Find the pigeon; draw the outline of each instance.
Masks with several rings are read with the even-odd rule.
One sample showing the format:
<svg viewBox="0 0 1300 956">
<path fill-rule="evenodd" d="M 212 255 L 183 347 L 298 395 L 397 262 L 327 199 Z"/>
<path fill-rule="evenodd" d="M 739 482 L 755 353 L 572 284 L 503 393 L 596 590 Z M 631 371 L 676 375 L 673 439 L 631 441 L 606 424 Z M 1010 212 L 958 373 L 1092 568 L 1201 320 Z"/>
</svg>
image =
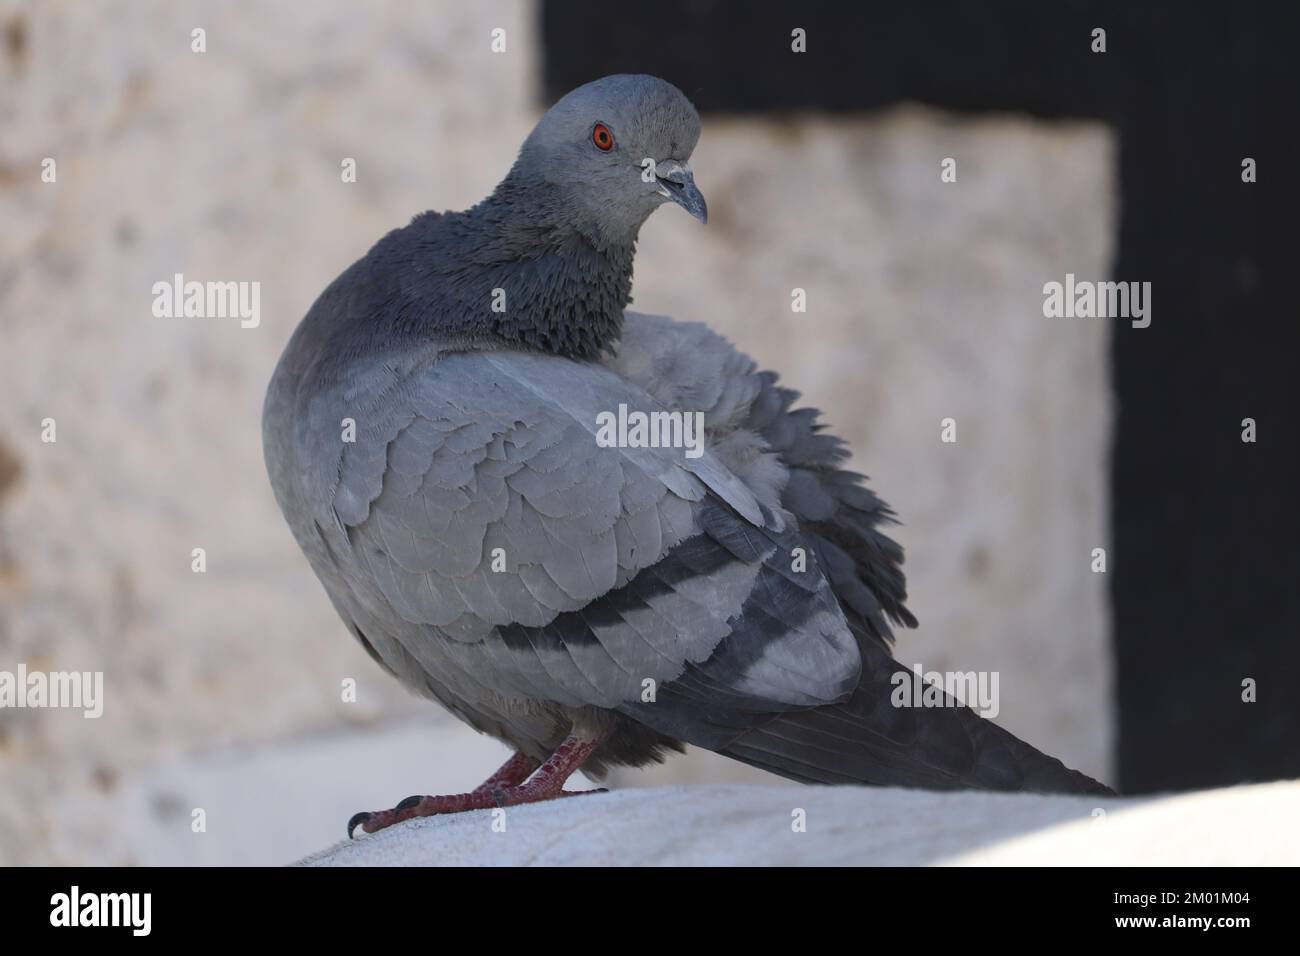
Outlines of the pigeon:
<svg viewBox="0 0 1300 956">
<path fill-rule="evenodd" d="M 386 235 L 324 290 L 292 335 L 269 384 L 263 414 L 264 453 L 270 482 L 290 529 L 350 633 L 382 669 L 474 728 L 506 743 L 514 755 L 482 785 L 460 794 L 410 797 L 388 810 L 359 813 L 347 824 L 350 837 L 418 816 L 521 804 L 593 792 L 563 789 L 578 768 L 598 781 L 611 766 L 644 766 L 695 745 L 799 782 L 1107 794 L 1107 787 L 1049 757 L 943 694 L 919 708 L 920 678 L 891 657 L 892 627 L 917 625 L 906 603 L 902 548 L 882 531 L 895 514 L 846 464 L 848 450 L 791 391 L 705 324 L 628 311 L 638 229 L 659 206 L 676 205 L 704 224 L 708 210 L 689 161 L 701 132 L 698 113 L 680 89 L 651 75 L 614 75 L 572 90 L 543 115 L 492 195 L 464 212 L 425 212 Z"/>
</svg>

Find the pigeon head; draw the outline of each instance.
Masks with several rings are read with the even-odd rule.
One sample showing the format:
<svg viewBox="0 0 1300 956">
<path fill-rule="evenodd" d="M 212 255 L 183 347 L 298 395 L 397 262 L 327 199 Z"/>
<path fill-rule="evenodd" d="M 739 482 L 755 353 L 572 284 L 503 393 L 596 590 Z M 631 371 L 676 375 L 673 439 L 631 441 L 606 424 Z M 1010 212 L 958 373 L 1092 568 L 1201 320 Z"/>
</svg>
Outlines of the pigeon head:
<svg viewBox="0 0 1300 956">
<path fill-rule="evenodd" d="M 513 187 L 533 192 L 551 217 L 567 220 L 568 224 L 588 235 L 613 243 L 634 239 L 645 219 L 663 203 L 676 203 L 702 222 L 708 217 L 705 200 L 696 185 L 688 161 L 700 135 L 700 118 L 689 100 L 675 86 L 651 75 L 614 75 L 583 85 L 563 97 L 544 115 L 525 142 L 509 178 Z"/>
</svg>

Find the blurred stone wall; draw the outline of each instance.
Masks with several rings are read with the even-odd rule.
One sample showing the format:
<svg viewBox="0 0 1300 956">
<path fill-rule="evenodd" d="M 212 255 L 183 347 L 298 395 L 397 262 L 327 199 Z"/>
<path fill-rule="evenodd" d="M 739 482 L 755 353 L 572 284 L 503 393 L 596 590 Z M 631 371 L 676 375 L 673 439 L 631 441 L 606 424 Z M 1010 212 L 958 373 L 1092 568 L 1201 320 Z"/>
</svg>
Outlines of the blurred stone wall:
<svg viewBox="0 0 1300 956">
<path fill-rule="evenodd" d="M 314 794 L 384 806 L 417 789 L 464 789 L 502 750 L 404 694 L 346 635 L 278 515 L 261 464 L 259 406 L 275 358 L 317 292 L 382 234 L 424 208 L 463 208 L 491 189 L 536 118 L 534 13 L 530 4 L 14 3 L 0 2 L 0 573 L 0 669 L 103 671 L 106 703 L 98 721 L 69 710 L 0 710 L 0 862 L 284 862 L 334 838 L 320 818 L 275 802 Z M 1002 724 L 1092 774 L 1107 774 L 1111 725 L 1104 579 L 1088 570 L 1090 548 L 1106 545 L 1107 326 L 1043 319 L 1041 284 L 1066 273 L 1104 275 L 1112 247 L 1112 138 L 1104 128 L 1007 119 L 963 121 L 917 108 L 835 122 L 810 115 L 763 121 L 708 117 L 694 164 L 712 214 L 707 229 L 669 208 L 647 224 L 637 268 L 635 307 L 710 322 L 818 405 L 900 517 L 919 632 L 901 635 L 899 660 L 932 668 L 1000 671 Z M 173 277 L 260 282 L 262 321 L 154 318 L 151 286 Z M 727 779 L 734 765 L 695 756 L 658 771 L 679 779 Z M 415 725 L 425 736 L 427 766 L 397 764 Z M 192 833 L 191 810 L 216 808 L 206 833 Z M 939 183 L 939 160 L 958 158 L 958 183 Z M 958 443 L 939 442 L 939 419 L 957 419 Z M 790 313 L 791 288 L 807 289 L 808 313 Z M 490 30 L 506 29 L 506 53 L 490 52 Z M 191 52 L 191 30 L 206 29 L 207 53 Z M 357 182 L 341 182 L 343 159 L 356 159 Z M 206 550 L 207 572 L 191 571 L 193 548 Z M 41 181 L 44 158 L 56 160 L 57 182 Z M 41 441 L 43 420 L 56 420 L 57 442 Z M 357 702 L 342 700 L 341 682 L 357 681 Z"/>
</svg>

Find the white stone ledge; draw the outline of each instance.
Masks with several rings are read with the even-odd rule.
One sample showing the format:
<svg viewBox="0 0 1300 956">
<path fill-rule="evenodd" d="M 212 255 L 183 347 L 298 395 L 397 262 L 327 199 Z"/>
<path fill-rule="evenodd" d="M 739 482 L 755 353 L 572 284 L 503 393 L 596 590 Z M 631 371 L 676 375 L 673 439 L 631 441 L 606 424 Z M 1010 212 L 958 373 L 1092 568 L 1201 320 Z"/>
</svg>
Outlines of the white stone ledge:
<svg viewBox="0 0 1300 956">
<path fill-rule="evenodd" d="M 1285 782 L 1139 799 L 934 792 L 872 788 L 733 785 L 632 789 L 505 810 L 505 832 L 494 832 L 492 810 L 415 820 L 329 848 L 300 862 L 311 866 L 548 865 L 1293 865 L 1300 863 L 1300 782 Z M 806 811 L 806 832 L 792 832 L 794 809 Z"/>
</svg>

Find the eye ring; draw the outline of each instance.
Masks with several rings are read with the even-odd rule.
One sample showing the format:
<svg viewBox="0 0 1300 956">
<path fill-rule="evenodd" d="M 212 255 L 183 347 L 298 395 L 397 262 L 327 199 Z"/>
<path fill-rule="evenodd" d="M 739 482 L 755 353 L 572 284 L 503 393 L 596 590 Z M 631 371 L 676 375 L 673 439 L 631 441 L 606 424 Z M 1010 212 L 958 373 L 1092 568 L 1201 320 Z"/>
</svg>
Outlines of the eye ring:
<svg viewBox="0 0 1300 956">
<path fill-rule="evenodd" d="M 600 150 L 604 152 L 609 152 L 614 146 L 614 137 L 612 131 L 605 124 L 597 122 L 592 130 L 592 140 L 594 145 Z"/>
</svg>

